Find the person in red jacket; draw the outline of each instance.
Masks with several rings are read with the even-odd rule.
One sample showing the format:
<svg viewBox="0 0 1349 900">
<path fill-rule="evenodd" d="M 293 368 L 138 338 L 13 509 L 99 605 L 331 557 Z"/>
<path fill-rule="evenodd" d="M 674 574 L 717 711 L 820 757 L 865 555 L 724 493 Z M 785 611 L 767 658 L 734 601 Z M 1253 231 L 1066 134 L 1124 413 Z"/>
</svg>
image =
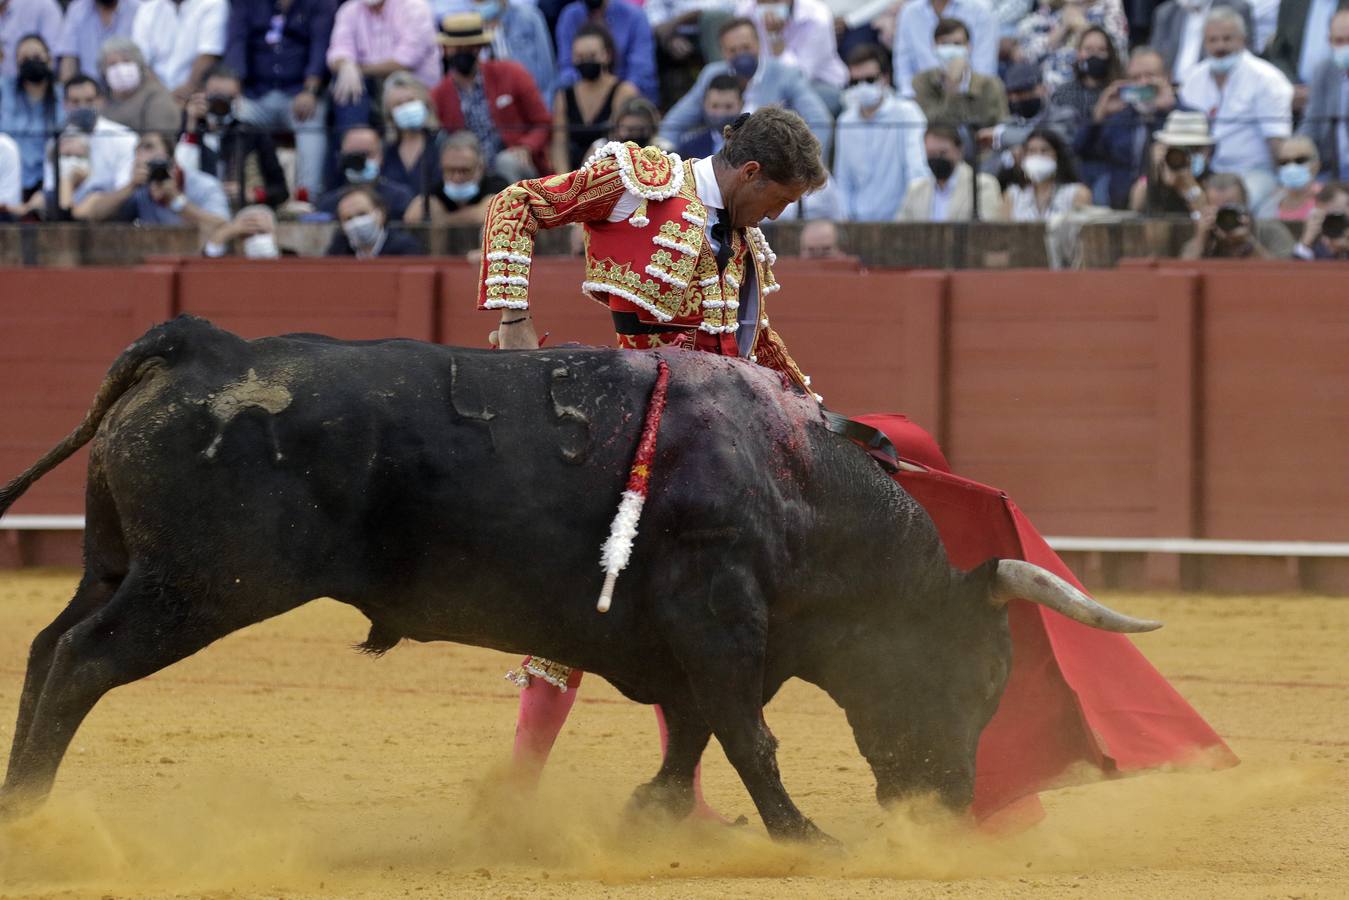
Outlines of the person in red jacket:
<svg viewBox="0 0 1349 900">
<path fill-rule="evenodd" d="M 482 51 L 493 39 L 477 12 L 445 15 L 437 41 L 442 45 L 446 75 L 430 94 L 439 121 L 450 133 L 464 128 L 476 134 L 492 171 L 509 183 L 550 173 L 547 151 L 551 134 L 552 118 L 531 75 L 520 63 L 509 60 L 481 60 Z"/>
</svg>

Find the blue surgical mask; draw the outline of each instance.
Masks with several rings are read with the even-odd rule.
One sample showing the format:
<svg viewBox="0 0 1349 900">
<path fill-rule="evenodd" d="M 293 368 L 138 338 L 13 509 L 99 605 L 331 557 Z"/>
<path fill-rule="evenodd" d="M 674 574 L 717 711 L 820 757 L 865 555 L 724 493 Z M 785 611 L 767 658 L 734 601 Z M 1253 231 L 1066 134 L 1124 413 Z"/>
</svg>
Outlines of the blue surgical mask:
<svg viewBox="0 0 1349 900">
<path fill-rule="evenodd" d="M 1215 74 L 1225 74 L 1230 72 L 1241 58 L 1241 51 L 1237 51 L 1222 57 L 1210 57 L 1208 61 L 1211 72 Z"/>
<path fill-rule="evenodd" d="M 774 16 L 781 21 L 785 21 L 789 18 L 790 12 L 790 7 L 788 3 L 771 3 L 757 5 L 757 11 L 765 18 L 770 15 Z"/>
<path fill-rule="evenodd" d="M 1279 182 L 1284 187 L 1290 189 L 1300 189 L 1309 185 L 1313 179 L 1308 165 L 1290 162 L 1279 167 L 1278 174 Z"/>
<path fill-rule="evenodd" d="M 349 183 L 369 183 L 375 181 L 379 175 L 379 166 L 374 160 L 367 158 L 362 169 L 358 170 L 349 168 L 345 169 L 344 173 Z"/>
<path fill-rule="evenodd" d="M 460 204 L 466 203 L 478 194 L 479 184 L 475 181 L 461 183 L 445 182 L 442 189 L 445 196 L 450 200 Z"/>
<path fill-rule="evenodd" d="M 494 20 L 499 17 L 502 11 L 502 4 L 496 0 L 491 0 L 491 2 L 476 4 L 476 10 L 484 20 Z"/>
<path fill-rule="evenodd" d="M 1343 70 L 1349 71 L 1349 45 L 1331 47 L 1331 54 L 1335 65 L 1339 68 Z"/>
<path fill-rule="evenodd" d="M 960 44 L 937 44 L 932 48 L 940 64 L 945 67 L 956 61 L 968 58 L 968 47 Z"/>
<path fill-rule="evenodd" d="M 425 124 L 427 117 L 427 109 L 426 104 L 419 100 L 411 100 L 392 108 L 391 115 L 395 126 L 402 130 L 414 130 L 421 129 Z"/>
<path fill-rule="evenodd" d="M 67 122 L 83 132 L 90 133 L 94 130 L 98 117 L 97 110 L 88 107 L 67 110 L 66 114 Z"/>
<path fill-rule="evenodd" d="M 733 56 L 727 63 L 732 73 L 744 79 L 751 79 L 757 70 L 758 58 L 755 54 L 744 53 Z"/>
<path fill-rule="evenodd" d="M 1207 169 L 1208 161 L 1204 155 L 1196 152 L 1191 155 L 1190 163 L 1191 173 L 1196 180 L 1201 179 Z"/>
</svg>

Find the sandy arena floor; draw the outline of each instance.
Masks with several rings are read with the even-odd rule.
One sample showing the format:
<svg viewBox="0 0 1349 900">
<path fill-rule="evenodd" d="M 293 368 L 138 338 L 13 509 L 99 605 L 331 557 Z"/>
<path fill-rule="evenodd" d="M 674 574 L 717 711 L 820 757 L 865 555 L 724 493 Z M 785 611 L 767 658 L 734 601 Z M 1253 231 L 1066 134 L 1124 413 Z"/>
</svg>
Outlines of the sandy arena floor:
<svg viewBox="0 0 1349 900">
<path fill-rule="evenodd" d="M 75 739 L 51 802 L 37 816 L 0 828 L 0 896 L 9 897 L 678 897 L 1055 897 L 1276 898 L 1349 897 L 1349 601 L 1311 598 L 1110 597 L 1105 600 L 1128 612 L 1167 619 L 1168 628 L 1139 639 L 1147 654 L 1226 737 L 1245 763 L 1230 771 L 1162 773 L 1046 794 L 1047 820 L 1020 834 L 995 840 L 912 814 L 885 815 L 872 801 L 870 777 L 838 709 L 818 690 L 794 681 L 768 711 L 786 783 L 803 809 L 848 847 L 841 853 L 775 845 L 766 838 L 751 803 L 714 742 L 704 767 L 708 800 L 727 815 L 749 814 L 750 827 L 642 825 L 621 818 L 627 794 L 654 771 L 657 755 L 653 717 L 597 679 L 588 680 L 535 803 L 522 803 L 497 784 L 514 725 L 515 695 L 501 674 L 516 660 L 492 652 L 449 645 L 402 645 L 380 661 L 350 651 L 366 634 L 360 614 L 327 600 L 239 633 L 155 677 L 113 692 L 95 709 Z M 28 642 L 69 598 L 74 573 L 0 574 L 0 741 L 7 756 Z"/>
</svg>

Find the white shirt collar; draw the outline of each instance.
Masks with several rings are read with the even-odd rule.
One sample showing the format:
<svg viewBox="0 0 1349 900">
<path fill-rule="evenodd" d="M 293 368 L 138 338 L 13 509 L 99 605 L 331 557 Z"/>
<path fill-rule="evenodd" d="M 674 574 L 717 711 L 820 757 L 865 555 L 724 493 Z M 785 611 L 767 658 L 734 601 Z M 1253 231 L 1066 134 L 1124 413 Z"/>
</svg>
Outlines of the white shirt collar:
<svg viewBox="0 0 1349 900">
<path fill-rule="evenodd" d="M 724 209 L 722 193 L 716 179 L 712 156 L 694 161 L 692 168 L 694 177 L 696 193 L 700 201 L 710 209 Z"/>
</svg>

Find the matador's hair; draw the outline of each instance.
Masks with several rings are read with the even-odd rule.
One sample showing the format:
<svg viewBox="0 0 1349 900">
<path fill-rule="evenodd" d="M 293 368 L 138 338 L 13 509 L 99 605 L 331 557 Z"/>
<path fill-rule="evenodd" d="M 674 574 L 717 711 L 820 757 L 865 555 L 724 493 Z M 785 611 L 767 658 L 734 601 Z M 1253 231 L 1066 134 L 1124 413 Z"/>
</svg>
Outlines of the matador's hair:
<svg viewBox="0 0 1349 900">
<path fill-rule="evenodd" d="M 735 169 L 749 161 L 758 162 L 768 179 L 783 184 L 806 184 L 810 191 L 825 185 L 828 174 L 821 157 L 821 145 L 799 114 L 774 106 L 767 106 L 751 114 L 743 114 L 723 129 L 725 144 L 720 154 L 724 162 Z"/>
</svg>

